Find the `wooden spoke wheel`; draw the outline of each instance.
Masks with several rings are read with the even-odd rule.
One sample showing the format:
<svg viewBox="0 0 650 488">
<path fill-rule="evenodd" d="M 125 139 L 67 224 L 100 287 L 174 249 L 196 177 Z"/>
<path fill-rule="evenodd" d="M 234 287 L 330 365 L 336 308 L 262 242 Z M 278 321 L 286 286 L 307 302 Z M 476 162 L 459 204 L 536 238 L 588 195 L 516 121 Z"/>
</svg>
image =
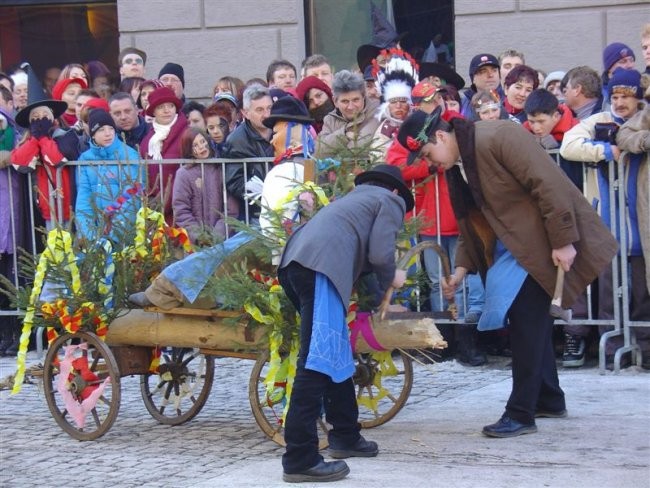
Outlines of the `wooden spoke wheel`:
<svg viewBox="0 0 650 488">
<path fill-rule="evenodd" d="M 207 356 L 199 352 L 199 349 L 171 347 L 162 349 L 158 373 L 142 374 L 140 383 L 142 397 L 146 408 L 153 418 L 161 423 L 171 425 L 179 425 L 192 419 L 200 412 L 208 399 L 213 382 L 214 376 L 215 361 L 213 356 Z"/>
<path fill-rule="evenodd" d="M 363 428 L 371 428 L 384 424 L 393 418 L 404 406 L 410 394 L 413 381 L 412 359 L 398 349 L 391 352 L 356 354 L 356 369 L 353 379 L 355 384 L 359 409 L 359 420 Z"/>
<path fill-rule="evenodd" d="M 268 394 L 265 382 L 269 366 L 269 351 L 263 351 L 258 357 L 252 370 L 249 385 L 249 399 L 253 415 L 261 430 L 272 440 L 281 446 L 285 446 L 283 423 L 283 411 L 287 400 L 284 385 L 276 385 L 272 393 Z M 319 442 L 319 449 L 325 449 L 328 445 L 327 434 L 329 427 L 325 420 L 323 412 L 318 420 Z"/>
<path fill-rule="evenodd" d="M 93 440 L 102 436 L 111 428 L 118 414 L 121 399 L 119 370 L 115 359 L 108 346 L 93 333 L 78 332 L 74 334 L 64 334 L 55 339 L 49 347 L 45 360 L 45 365 L 43 373 L 45 397 L 49 408 L 57 424 L 72 437 L 79 440 Z"/>
</svg>

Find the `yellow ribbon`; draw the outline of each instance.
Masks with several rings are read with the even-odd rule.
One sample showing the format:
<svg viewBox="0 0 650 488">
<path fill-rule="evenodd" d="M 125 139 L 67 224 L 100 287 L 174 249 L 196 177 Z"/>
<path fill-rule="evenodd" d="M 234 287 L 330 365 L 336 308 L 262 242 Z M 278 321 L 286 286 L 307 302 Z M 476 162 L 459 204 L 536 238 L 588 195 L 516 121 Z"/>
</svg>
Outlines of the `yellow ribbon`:
<svg viewBox="0 0 650 488">
<path fill-rule="evenodd" d="M 280 210 L 288 203 L 296 199 L 301 194 L 305 192 L 312 192 L 316 196 L 319 203 L 323 206 L 329 205 L 329 200 L 322 188 L 311 181 L 307 181 L 302 184 L 295 187 L 290 190 L 285 197 L 285 198 L 279 201 L 274 210 Z"/>
<path fill-rule="evenodd" d="M 17 368 L 11 395 L 20 393 L 24 379 L 27 349 L 35 315 L 35 305 L 40 295 L 50 265 L 61 265 L 65 263 L 65 268 L 70 272 L 72 291 L 75 295 L 81 288 L 80 276 L 76 263 L 76 258 L 72 250 L 72 238 L 69 232 L 56 228 L 47 234 L 46 247 L 39 259 L 37 266 L 29 302 L 23 321 L 16 362 Z"/>
<path fill-rule="evenodd" d="M 136 232 L 133 251 L 141 257 L 145 257 L 148 253 L 146 230 L 146 225 L 147 221 L 151 221 L 155 223 L 158 229 L 162 228 L 165 223 L 163 214 L 145 207 L 141 207 L 138 211 L 136 218 Z"/>
<path fill-rule="evenodd" d="M 373 386 L 377 388 L 377 393 L 366 396 L 357 395 L 357 402 L 360 406 L 364 406 L 373 412 L 377 412 L 379 401 L 389 395 L 389 391 L 382 386 L 382 378 L 389 376 L 396 376 L 399 372 L 393 361 L 390 351 L 383 351 L 381 352 L 373 352 L 371 355 L 374 361 L 376 362 L 379 369 L 378 373 L 374 375 L 373 382 Z"/>
</svg>

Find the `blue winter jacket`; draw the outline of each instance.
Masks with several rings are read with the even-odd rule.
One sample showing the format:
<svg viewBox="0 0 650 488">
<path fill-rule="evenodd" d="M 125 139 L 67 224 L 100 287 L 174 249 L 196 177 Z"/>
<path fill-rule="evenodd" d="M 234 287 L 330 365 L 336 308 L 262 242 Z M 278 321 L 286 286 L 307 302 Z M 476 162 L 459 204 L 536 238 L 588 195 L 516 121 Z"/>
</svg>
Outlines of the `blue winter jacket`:
<svg viewBox="0 0 650 488">
<path fill-rule="evenodd" d="M 135 217 L 140 205 L 139 197 L 130 196 L 112 216 L 110 228 L 105 226 L 106 209 L 111 203 L 115 207 L 120 207 L 116 202 L 121 195 L 136 182 L 141 181 L 138 170 L 139 154 L 133 149 L 116 137 L 111 145 L 106 147 L 100 147 L 90 140 L 90 148 L 79 156 L 79 161 L 94 161 L 98 163 L 79 165 L 77 175 L 77 195 L 75 208 L 77 232 L 79 236 L 94 240 L 111 229 L 113 236 L 118 226 L 128 225 L 134 227 Z M 117 161 L 119 164 L 107 164 L 107 161 Z"/>
</svg>

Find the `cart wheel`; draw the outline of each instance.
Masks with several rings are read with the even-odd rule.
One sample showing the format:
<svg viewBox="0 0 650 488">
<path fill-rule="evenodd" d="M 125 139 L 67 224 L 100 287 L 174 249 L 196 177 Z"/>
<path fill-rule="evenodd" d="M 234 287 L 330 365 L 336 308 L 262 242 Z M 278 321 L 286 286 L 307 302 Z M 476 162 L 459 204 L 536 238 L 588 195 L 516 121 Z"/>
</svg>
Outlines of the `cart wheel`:
<svg viewBox="0 0 650 488">
<path fill-rule="evenodd" d="M 93 440 L 102 436 L 111 428 L 118 414 L 121 399 L 119 370 L 114 357 L 108 346 L 93 333 L 78 332 L 74 334 L 64 334 L 55 339 L 48 349 L 43 373 L 45 398 L 52 415 L 59 426 L 72 437 L 79 440 Z M 67 378 L 60 376 L 63 371 L 68 371 Z"/>
<path fill-rule="evenodd" d="M 200 353 L 199 349 L 185 348 L 164 348 L 161 353 L 160 364 L 158 373 L 142 375 L 140 383 L 142 397 L 146 408 L 153 418 L 161 423 L 169 425 L 179 425 L 192 419 L 199 413 L 207 401 L 213 383 L 215 362 L 214 357 Z"/>
<path fill-rule="evenodd" d="M 267 397 L 265 381 L 268 369 L 269 351 L 263 351 L 258 357 L 252 370 L 249 385 L 249 399 L 253 415 L 257 423 L 263 432 L 273 441 L 282 446 L 286 445 L 284 438 L 282 418 L 283 411 L 286 401 L 286 397 L 278 398 L 274 398 L 275 402 L 270 401 Z M 319 435 L 319 449 L 324 449 L 328 447 L 327 433 L 329 429 L 329 425 L 325 422 L 324 415 L 318 419 Z"/>
<path fill-rule="evenodd" d="M 393 418 L 405 404 L 410 394 L 413 380 L 413 371 L 411 358 L 401 351 L 395 350 L 391 352 L 383 352 L 356 354 L 356 371 L 353 378 L 357 391 L 357 400 L 359 407 L 359 420 L 362 428 L 371 428 L 384 424 Z"/>
</svg>

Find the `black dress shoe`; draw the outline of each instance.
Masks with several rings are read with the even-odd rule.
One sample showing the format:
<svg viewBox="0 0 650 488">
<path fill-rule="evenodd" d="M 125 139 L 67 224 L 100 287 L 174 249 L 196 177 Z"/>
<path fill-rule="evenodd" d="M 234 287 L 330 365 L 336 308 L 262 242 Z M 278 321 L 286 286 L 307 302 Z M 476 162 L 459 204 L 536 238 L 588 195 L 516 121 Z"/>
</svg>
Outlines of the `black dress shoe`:
<svg viewBox="0 0 650 488">
<path fill-rule="evenodd" d="M 516 421 L 507 416 L 503 416 L 498 422 L 484 427 L 482 431 L 483 434 L 489 437 L 505 438 L 509 437 L 513 437 L 525 434 L 538 432 L 535 423 L 529 424 L 524 424 Z"/>
<path fill-rule="evenodd" d="M 344 478 L 349 474 L 350 470 L 345 461 L 338 461 L 326 462 L 322 459 L 316 466 L 297 473 L 283 473 L 283 481 L 295 483 L 304 482 L 323 482 L 336 481 Z"/>
<path fill-rule="evenodd" d="M 337 459 L 343 459 L 351 457 L 375 457 L 378 453 L 378 446 L 376 442 L 365 440 L 363 436 L 360 436 L 359 440 L 352 446 L 348 447 L 337 446 L 330 444 L 328 452 L 331 457 Z"/>
</svg>

